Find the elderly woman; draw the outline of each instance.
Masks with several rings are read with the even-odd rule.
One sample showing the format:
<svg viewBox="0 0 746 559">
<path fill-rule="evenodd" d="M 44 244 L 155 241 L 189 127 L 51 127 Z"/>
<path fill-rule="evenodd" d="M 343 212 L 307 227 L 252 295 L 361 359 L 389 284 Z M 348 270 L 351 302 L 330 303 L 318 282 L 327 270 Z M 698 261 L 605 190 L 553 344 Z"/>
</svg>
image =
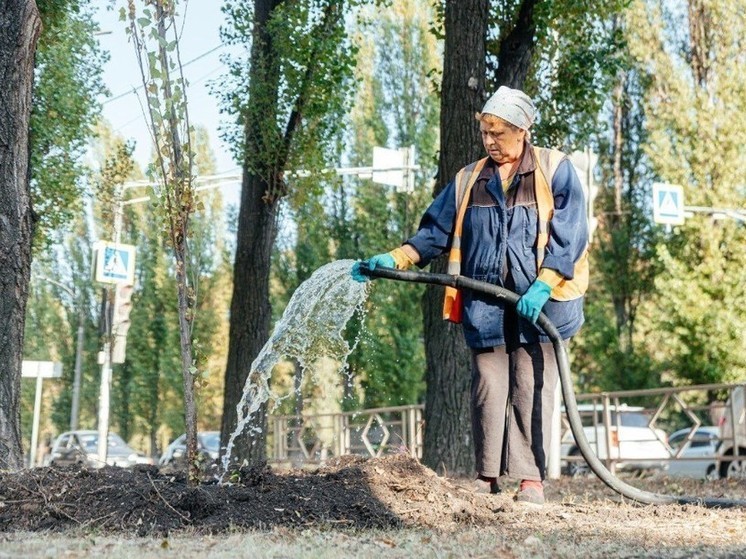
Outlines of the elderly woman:
<svg viewBox="0 0 746 559">
<path fill-rule="evenodd" d="M 536 115 L 532 100 L 521 91 L 501 86 L 476 116 L 487 157 L 465 167 L 437 197 L 424 214 L 417 233 L 400 247 L 366 261 L 371 270 L 379 266 L 404 269 L 416 263 L 421 268 L 443 253 L 449 252 L 448 272 L 503 286 L 522 295 L 516 307 L 478 292 L 446 290 L 443 318 L 462 323 L 465 339 L 472 352 L 472 426 L 475 444 L 477 476 L 476 489 L 485 492 L 499 493 L 497 477 L 508 476 L 521 480 L 516 501 L 536 505 L 544 504 L 543 489 L 558 368 L 551 342 L 534 324 L 543 310 L 566 340 L 578 332 L 583 322 L 583 296 L 588 283 L 586 214 L 582 187 L 570 162 L 561 152 L 531 146 L 529 130 Z M 355 264 L 351 274 L 357 281 L 367 281 Z"/>
</svg>

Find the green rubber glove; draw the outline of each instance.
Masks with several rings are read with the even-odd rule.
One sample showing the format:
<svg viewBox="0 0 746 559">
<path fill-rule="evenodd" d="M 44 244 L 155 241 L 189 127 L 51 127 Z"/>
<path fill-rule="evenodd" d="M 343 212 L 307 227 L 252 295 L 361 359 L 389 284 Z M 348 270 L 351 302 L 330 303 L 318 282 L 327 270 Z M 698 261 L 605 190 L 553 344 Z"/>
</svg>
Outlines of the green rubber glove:
<svg viewBox="0 0 746 559">
<path fill-rule="evenodd" d="M 532 284 L 523 296 L 519 300 L 516 306 L 518 314 L 532 323 L 535 324 L 540 314 L 543 307 L 549 298 L 551 293 L 551 287 L 546 283 L 537 279 Z"/>
<path fill-rule="evenodd" d="M 370 270 L 373 270 L 377 267 L 397 268 L 393 256 L 389 253 L 384 253 L 373 256 L 366 261 Z M 362 283 L 370 280 L 371 278 L 365 275 L 360 272 L 360 266 L 361 262 L 355 262 L 352 267 L 351 271 L 351 275 L 354 280 Z"/>
</svg>

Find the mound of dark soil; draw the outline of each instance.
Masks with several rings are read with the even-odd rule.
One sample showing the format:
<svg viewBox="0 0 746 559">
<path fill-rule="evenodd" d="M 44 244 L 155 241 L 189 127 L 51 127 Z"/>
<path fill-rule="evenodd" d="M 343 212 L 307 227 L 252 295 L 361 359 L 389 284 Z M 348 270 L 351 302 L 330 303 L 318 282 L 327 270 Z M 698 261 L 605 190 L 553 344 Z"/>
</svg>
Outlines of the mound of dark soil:
<svg viewBox="0 0 746 559">
<path fill-rule="evenodd" d="M 269 468 L 240 470 L 228 484 L 209 483 L 188 488 L 184 473 L 166 474 L 151 466 L 128 469 L 110 467 L 91 469 L 85 467 L 41 468 L 0 476 L 0 530 L 64 530 L 74 526 L 140 534 L 162 534 L 188 526 L 204 532 L 220 532 L 232 527 L 263 528 L 278 526 L 307 526 L 327 524 L 341 524 L 367 528 L 397 526 L 401 521 L 373 496 L 363 462 L 359 460 L 343 460 L 321 471 L 275 474 Z"/>
<path fill-rule="evenodd" d="M 375 528 L 424 527 L 443 532 L 466 526 L 501 526 L 507 537 L 515 527 L 515 538 L 525 538 L 526 511 L 514 502 L 510 485 L 501 495 L 474 494 L 468 480 L 451 480 L 440 477 L 407 455 L 370 459 L 344 456 L 315 471 L 276 472 L 267 467 L 236 471 L 228 483 L 207 482 L 195 487 L 188 487 L 183 473 L 167 474 L 154 467 L 89 469 L 84 467 L 43 468 L 0 474 L 0 532 L 45 530 L 57 532 L 74 528 L 135 535 L 163 535 L 186 528 L 199 533 L 217 533 L 236 528 L 269 529 L 279 527 L 302 528 Z M 638 507 L 616 495 L 595 478 L 577 479 L 565 478 L 547 483 L 546 491 L 549 504 L 529 518 L 534 530 L 553 531 L 564 525 L 581 532 L 605 520 L 613 527 L 645 519 L 654 526 L 663 517 L 696 525 L 709 520 L 712 512 L 697 506 Z M 635 486 L 662 493 L 741 498 L 746 497 L 746 483 L 723 480 L 718 482 L 674 481 L 664 477 L 631 480 Z M 730 523 L 743 520 L 742 510 L 719 511 L 717 517 Z"/>
<path fill-rule="evenodd" d="M 63 530 L 74 527 L 139 534 L 162 534 L 185 527 L 212 533 L 235 527 L 247 528 L 345 526 L 360 528 L 390 528 L 404 525 L 403 515 L 436 525 L 462 514 L 463 509 L 440 514 L 448 497 L 442 486 L 450 485 L 409 457 L 396 456 L 373 460 L 350 457 L 340 459 L 321 469 L 310 472 L 299 471 L 275 473 L 269 468 L 243 469 L 235 473 L 228 484 L 207 483 L 188 488 L 184 473 L 166 474 L 151 466 L 128 469 L 110 467 L 91 469 L 85 467 L 39 468 L 18 473 L 0 475 L 0 531 L 19 530 Z M 410 512 L 392 510 L 391 502 L 403 498 L 406 503 L 422 503 L 438 512 L 429 511 L 424 519 L 417 518 L 415 506 Z"/>
</svg>

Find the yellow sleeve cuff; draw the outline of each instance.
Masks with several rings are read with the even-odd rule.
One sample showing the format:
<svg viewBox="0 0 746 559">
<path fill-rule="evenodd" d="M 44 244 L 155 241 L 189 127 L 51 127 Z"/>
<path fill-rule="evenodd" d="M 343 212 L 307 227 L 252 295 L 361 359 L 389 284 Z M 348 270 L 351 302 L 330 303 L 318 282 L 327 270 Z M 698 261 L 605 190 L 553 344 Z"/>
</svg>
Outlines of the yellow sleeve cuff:
<svg viewBox="0 0 746 559">
<path fill-rule="evenodd" d="M 395 262 L 395 268 L 399 270 L 405 270 L 414 264 L 414 261 L 408 256 L 404 250 L 400 248 L 397 248 L 389 252 Z"/>
<path fill-rule="evenodd" d="M 542 268 L 539 272 L 537 279 L 541 280 L 552 288 L 554 288 L 562 282 L 566 278 L 556 271 L 557 270 L 546 268 Z"/>
</svg>

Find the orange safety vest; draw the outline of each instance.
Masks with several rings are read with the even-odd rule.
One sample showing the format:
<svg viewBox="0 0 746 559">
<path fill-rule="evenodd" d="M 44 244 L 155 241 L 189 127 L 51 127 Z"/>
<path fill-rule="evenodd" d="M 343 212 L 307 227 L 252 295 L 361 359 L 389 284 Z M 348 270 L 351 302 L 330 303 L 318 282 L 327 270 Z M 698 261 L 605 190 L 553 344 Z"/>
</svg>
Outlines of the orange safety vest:
<svg viewBox="0 0 746 559">
<path fill-rule="evenodd" d="M 550 235 L 549 225 L 554 211 L 554 197 L 551 188 L 551 183 L 557 168 L 566 155 L 559 151 L 533 146 L 536 165 L 534 184 L 538 213 L 538 228 L 536 245 L 537 259 L 537 274 L 541 267 Z M 469 194 L 488 158 L 483 158 L 465 167 L 458 172 L 455 179 L 455 202 L 458 210 L 456 215 L 448 261 L 447 274 L 460 275 L 462 258 L 461 249 L 461 241 L 463 222 L 468 204 Z M 558 301 L 569 301 L 583 296 L 587 290 L 589 279 L 588 246 L 575 264 L 573 279 L 565 279 L 552 289 L 551 298 Z M 457 323 L 461 322 L 463 308 L 460 291 L 454 287 L 446 286 L 443 310 L 443 319 Z"/>
</svg>

